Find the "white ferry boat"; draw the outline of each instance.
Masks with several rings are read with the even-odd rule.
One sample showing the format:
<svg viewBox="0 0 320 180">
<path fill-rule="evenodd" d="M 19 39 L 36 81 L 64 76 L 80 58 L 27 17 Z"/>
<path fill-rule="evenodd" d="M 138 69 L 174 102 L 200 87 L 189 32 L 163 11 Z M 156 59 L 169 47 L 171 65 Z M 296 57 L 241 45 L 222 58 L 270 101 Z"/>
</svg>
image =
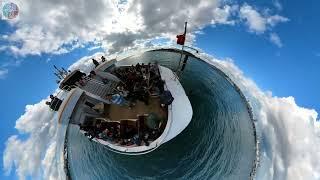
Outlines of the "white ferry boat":
<svg viewBox="0 0 320 180">
<path fill-rule="evenodd" d="M 47 103 L 52 110 L 57 111 L 60 123 L 71 123 L 79 126 L 79 131 L 90 140 L 99 143 L 114 152 L 130 155 L 135 155 L 144 154 L 152 151 L 175 137 L 183 131 L 191 121 L 193 112 L 190 102 L 176 74 L 168 68 L 155 64 L 138 64 L 130 66 L 125 66 L 117 65 L 117 60 L 106 61 L 102 56 L 102 63 L 93 60 L 96 66 L 88 75 L 78 70 L 72 72 L 64 70 L 58 70 L 58 74 L 62 77 L 58 87 L 67 93 L 67 96 L 62 100 L 55 96 L 51 96 L 52 101 Z"/>
</svg>

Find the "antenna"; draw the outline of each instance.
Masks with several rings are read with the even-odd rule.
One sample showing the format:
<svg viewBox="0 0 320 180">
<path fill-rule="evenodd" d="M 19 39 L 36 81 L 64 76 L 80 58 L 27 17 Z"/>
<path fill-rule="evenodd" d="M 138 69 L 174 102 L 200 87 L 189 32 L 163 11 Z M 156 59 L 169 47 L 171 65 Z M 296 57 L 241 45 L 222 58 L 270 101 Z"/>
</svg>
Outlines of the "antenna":
<svg viewBox="0 0 320 180">
<path fill-rule="evenodd" d="M 61 70 L 59 69 L 54 65 L 53 65 L 55 69 L 56 69 L 58 73 L 62 78 L 63 79 L 66 75 L 64 71 L 65 70 Z M 63 69 L 63 68 L 62 67 L 62 69 Z"/>
<path fill-rule="evenodd" d="M 54 65 L 53 65 L 55 69 L 59 72 L 59 69 Z"/>
<path fill-rule="evenodd" d="M 68 72 L 68 71 L 62 67 L 62 69 L 67 76 Z"/>
<path fill-rule="evenodd" d="M 60 80 L 62 79 L 60 75 L 54 72 L 54 74 L 57 78 L 58 76 L 59 81 Z"/>
</svg>

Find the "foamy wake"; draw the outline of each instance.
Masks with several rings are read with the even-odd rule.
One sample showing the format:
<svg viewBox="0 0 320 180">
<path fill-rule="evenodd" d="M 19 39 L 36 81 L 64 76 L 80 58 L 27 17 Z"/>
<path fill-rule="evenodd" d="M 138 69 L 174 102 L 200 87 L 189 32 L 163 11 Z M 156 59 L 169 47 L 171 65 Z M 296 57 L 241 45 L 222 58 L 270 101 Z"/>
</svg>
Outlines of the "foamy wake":
<svg viewBox="0 0 320 180">
<path fill-rule="evenodd" d="M 260 161 L 256 176 L 258 180 L 282 179 L 309 180 L 320 179 L 320 124 L 317 120 L 317 111 L 300 107 L 296 104 L 293 97 L 273 97 L 270 92 L 264 92 L 259 89 L 253 81 L 246 77 L 238 67 L 230 60 L 219 60 L 211 57 L 205 54 L 201 54 L 201 58 L 221 69 L 224 72 L 238 85 L 253 107 L 253 111 L 256 121 L 258 135 L 260 143 Z M 39 179 L 65 179 L 61 157 L 61 148 L 64 142 L 61 136 L 61 128 L 53 114 L 44 103 L 45 99 L 38 103 L 34 105 L 27 105 L 25 114 L 18 119 L 15 127 L 21 134 L 12 136 L 7 140 L 3 160 L 5 171 L 9 173 L 14 168 L 20 179 L 30 176 Z M 72 68 L 79 68 L 87 70 L 92 68 L 90 61 L 91 57 L 84 57 L 70 67 Z"/>
</svg>

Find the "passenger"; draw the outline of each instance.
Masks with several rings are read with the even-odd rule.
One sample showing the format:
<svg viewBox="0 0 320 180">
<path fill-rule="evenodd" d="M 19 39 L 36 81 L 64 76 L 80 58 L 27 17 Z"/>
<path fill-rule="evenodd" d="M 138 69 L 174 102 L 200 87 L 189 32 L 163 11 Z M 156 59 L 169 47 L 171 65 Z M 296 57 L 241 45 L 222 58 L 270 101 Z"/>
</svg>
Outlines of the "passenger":
<svg viewBox="0 0 320 180">
<path fill-rule="evenodd" d="M 94 59 L 92 59 L 92 61 L 95 66 L 95 67 L 99 66 L 99 62 Z"/>
<path fill-rule="evenodd" d="M 141 65 L 138 63 L 137 62 L 136 69 L 138 71 L 140 71 Z"/>
<path fill-rule="evenodd" d="M 107 139 L 110 141 L 114 141 L 115 139 L 115 138 L 114 134 L 110 131 L 108 131 L 107 134 Z"/>
<path fill-rule="evenodd" d="M 157 128 L 156 130 L 152 130 L 151 134 L 150 135 L 150 139 L 156 139 L 159 135 L 159 131 Z"/>
<path fill-rule="evenodd" d="M 107 123 L 105 123 L 99 122 L 101 123 L 97 123 L 96 126 L 95 131 L 96 129 L 97 134 L 99 134 L 105 130 L 107 129 Z"/>
<path fill-rule="evenodd" d="M 142 137 L 144 138 L 142 139 L 146 146 L 149 146 L 148 137 L 149 139 L 149 134 L 148 133 L 144 133 L 146 134 Z"/>
<path fill-rule="evenodd" d="M 130 71 L 131 73 L 135 73 L 136 71 L 134 65 L 130 66 L 129 72 Z"/>
<path fill-rule="evenodd" d="M 120 145 L 127 145 L 128 141 L 127 139 L 121 139 L 120 141 Z"/>
<path fill-rule="evenodd" d="M 84 134 L 90 139 L 88 140 L 92 141 L 93 138 L 97 137 L 98 134 L 97 133 L 94 129 L 89 129 L 87 133 Z"/>
<path fill-rule="evenodd" d="M 106 62 L 104 61 L 106 60 L 104 56 L 101 57 L 102 62 Z"/>
<path fill-rule="evenodd" d="M 50 96 L 49 96 L 52 101 L 54 98 L 54 97 L 51 93 Z"/>
<path fill-rule="evenodd" d="M 107 130 L 102 132 L 97 136 L 101 139 L 104 140 L 109 140 L 107 134 Z"/>
<path fill-rule="evenodd" d="M 129 92 L 130 91 L 126 91 L 123 87 L 124 86 L 118 86 L 117 89 L 120 95 L 124 97 L 127 97 Z"/>
<path fill-rule="evenodd" d="M 96 77 L 96 75 L 95 71 L 90 71 L 89 75 L 88 76 L 88 77 L 93 78 L 95 75 Z"/>
<path fill-rule="evenodd" d="M 138 146 L 142 145 L 141 144 L 141 139 L 140 139 L 138 134 L 136 134 L 135 136 L 134 134 L 133 140 L 134 144 L 136 144 Z"/>
<path fill-rule="evenodd" d="M 86 82 L 84 79 L 80 79 L 78 82 L 80 86 L 85 86 Z"/>
<path fill-rule="evenodd" d="M 145 74 L 146 72 L 146 65 L 145 67 L 144 63 L 142 63 L 141 68 L 141 70 L 140 70 L 142 74 Z"/>
</svg>

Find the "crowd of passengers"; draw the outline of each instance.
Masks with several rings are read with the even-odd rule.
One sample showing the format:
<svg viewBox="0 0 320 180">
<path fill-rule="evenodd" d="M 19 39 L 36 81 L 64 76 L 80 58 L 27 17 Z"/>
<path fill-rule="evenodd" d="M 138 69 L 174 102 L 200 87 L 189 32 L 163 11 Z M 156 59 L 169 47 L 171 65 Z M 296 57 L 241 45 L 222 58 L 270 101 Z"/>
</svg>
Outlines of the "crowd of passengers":
<svg viewBox="0 0 320 180">
<path fill-rule="evenodd" d="M 152 141 L 156 139 L 160 134 L 160 130 L 158 129 L 145 129 L 142 131 L 138 132 L 135 128 L 131 126 L 127 126 L 118 122 L 110 122 L 104 121 L 100 119 L 96 119 L 94 125 L 81 125 L 80 123 L 80 130 L 83 130 L 87 132 L 85 132 L 85 136 L 86 136 L 91 140 L 94 138 L 100 139 L 113 143 L 119 144 L 123 146 L 129 146 L 134 145 L 139 146 L 144 145 L 148 146 L 149 145 L 149 141 Z M 140 116 L 138 120 L 143 120 L 144 116 Z"/>
<path fill-rule="evenodd" d="M 157 64 L 152 64 L 150 63 L 146 64 L 142 63 L 142 64 L 138 63 L 138 64 L 126 67 L 117 68 L 111 73 L 118 77 L 121 81 L 117 87 L 114 94 L 107 94 L 106 98 L 109 102 L 109 104 L 113 104 L 124 105 L 130 107 L 130 108 L 135 105 L 137 100 L 143 102 L 147 105 L 149 104 L 149 100 L 150 96 L 160 96 L 161 94 L 168 93 L 164 91 L 164 82 L 161 78 L 159 73 Z M 76 84 L 81 86 L 85 86 L 87 80 L 85 78 L 81 78 Z M 87 77 L 92 78 L 98 75 L 92 70 Z M 102 78 L 103 82 L 107 84 L 108 80 Z M 162 103 L 162 106 L 165 106 L 165 103 Z"/>
<path fill-rule="evenodd" d="M 151 95 L 155 95 L 160 96 L 164 91 L 164 82 L 161 78 L 159 74 L 158 67 L 156 64 L 150 64 L 152 63 L 146 64 L 142 63 L 142 64 L 138 63 L 138 64 L 127 67 L 116 68 L 112 73 L 118 77 L 121 81 L 120 85 L 116 88 L 118 93 L 114 94 L 107 95 L 107 99 L 112 100 L 112 102 L 118 104 L 131 106 L 135 104 L 137 100 L 144 102 L 147 106 L 149 103 L 149 99 Z"/>
<path fill-rule="evenodd" d="M 110 104 L 116 104 L 122 106 L 127 106 L 131 109 L 136 103 L 137 100 L 145 103 L 145 105 L 149 105 L 149 100 L 151 96 L 160 96 L 160 101 L 161 107 L 165 107 L 170 104 L 173 100 L 170 92 L 164 90 L 164 82 L 160 76 L 157 64 L 143 64 L 138 63 L 138 64 L 126 67 L 116 68 L 112 73 L 121 80 L 114 94 L 108 94 L 106 97 Z M 95 120 L 95 124 L 91 126 L 85 125 L 80 125 L 80 129 L 86 131 L 85 135 L 91 140 L 94 138 L 102 139 L 109 142 L 116 143 L 124 146 L 137 145 L 137 146 L 144 145 L 149 146 L 149 140 L 155 140 L 160 134 L 160 129 L 158 128 L 153 129 L 147 128 L 142 128 L 144 125 L 145 116 L 138 116 L 140 131 L 139 133 L 136 128 L 115 122 L 107 122 L 99 119 Z M 90 72 L 89 76 L 95 76 L 94 72 Z"/>
</svg>

